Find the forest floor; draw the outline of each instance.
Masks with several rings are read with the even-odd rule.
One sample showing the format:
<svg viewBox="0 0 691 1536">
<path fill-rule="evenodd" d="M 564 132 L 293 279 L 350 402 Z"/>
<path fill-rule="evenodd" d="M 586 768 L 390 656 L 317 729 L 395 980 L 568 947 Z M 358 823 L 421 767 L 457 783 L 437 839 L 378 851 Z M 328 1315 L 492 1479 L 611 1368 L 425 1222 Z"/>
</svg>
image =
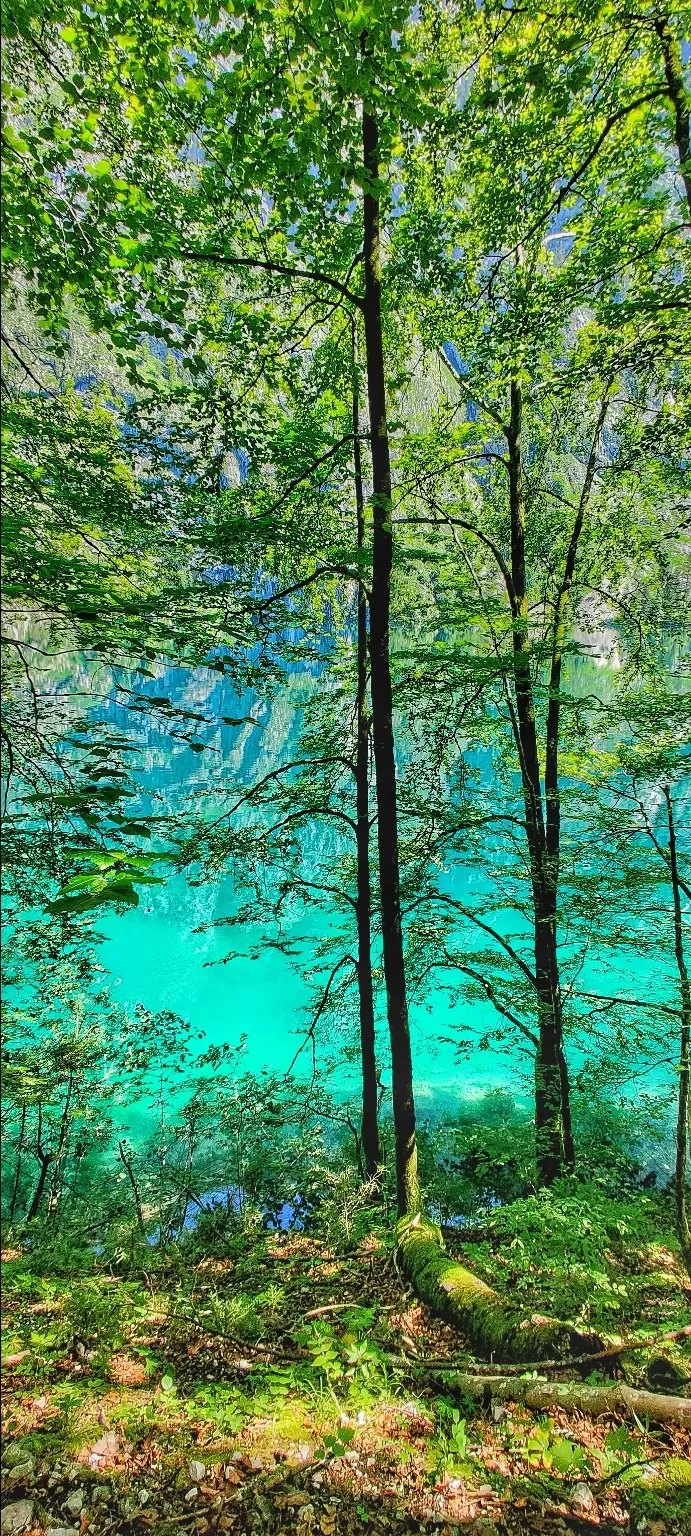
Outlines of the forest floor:
<svg viewBox="0 0 691 1536">
<path fill-rule="evenodd" d="M 343 1254 L 316 1237 L 266 1233 L 234 1235 L 208 1255 L 179 1252 L 151 1275 L 115 1267 L 70 1278 L 15 1249 L 3 1252 L 5 1369 L 2 1536 L 196 1533 L 294 1532 L 298 1536 L 353 1536 L 357 1533 L 465 1533 L 469 1536 L 631 1534 L 687 1536 L 691 1529 L 691 1464 L 686 1430 L 557 1412 L 548 1418 L 490 1400 L 482 1411 L 458 1399 L 438 1362 L 453 1357 L 466 1370 L 471 1360 L 458 1335 L 414 1300 L 397 1271 L 390 1245 L 372 1233 Z M 688 1322 L 691 1293 L 673 1247 L 651 1240 L 650 1229 L 601 1257 L 601 1280 L 636 1317 L 636 1328 L 617 1322 L 627 1338 L 655 1338 Z M 508 1242 L 457 1248 L 478 1269 L 514 1292 L 528 1276 L 538 1305 L 551 1277 Z M 633 1383 L 676 1372 L 675 1392 L 688 1393 L 689 1340 L 622 1355 L 621 1371 Z"/>
</svg>

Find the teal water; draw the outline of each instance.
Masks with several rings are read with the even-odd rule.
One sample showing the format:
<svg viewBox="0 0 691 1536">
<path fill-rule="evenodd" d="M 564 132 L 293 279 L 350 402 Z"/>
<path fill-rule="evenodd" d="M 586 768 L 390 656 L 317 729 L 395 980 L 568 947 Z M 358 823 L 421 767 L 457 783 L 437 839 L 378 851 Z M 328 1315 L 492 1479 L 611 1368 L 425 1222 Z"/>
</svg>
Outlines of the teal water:
<svg viewBox="0 0 691 1536">
<path fill-rule="evenodd" d="M 283 953 L 261 945 L 262 931 L 255 923 L 237 928 L 207 926 L 232 914 L 237 900 L 231 878 L 200 884 L 180 874 L 141 895 L 139 908 L 98 920 L 104 939 L 101 954 L 116 1001 L 131 1007 L 139 1002 L 152 1011 L 166 1009 L 180 1015 L 205 1037 L 199 1053 L 209 1044 L 237 1044 L 245 1037 L 243 1069 L 258 1073 L 264 1066 L 284 1073 L 292 1060 L 310 1016 L 311 988 Z M 145 715 L 136 726 L 124 710 L 106 712 L 140 746 L 137 779 L 144 800 L 153 809 L 218 808 L 226 794 L 253 783 L 296 752 L 301 704 L 311 684 L 304 676 L 291 678 L 268 705 L 239 699 L 217 675 L 201 669 L 192 673 L 168 673 L 150 689 L 216 721 L 222 715 L 253 714 L 260 726 L 214 727 L 205 736 L 210 750 L 201 757 Z M 451 1001 L 441 982 L 422 1003 L 412 1001 L 411 1016 L 417 1095 L 421 1111 L 441 1109 L 500 1087 L 510 1087 L 519 1098 L 529 1093 L 531 1063 L 519 1044 L 465 1048 L 461 1060 L 455 1040 L 469 1024 L 476 1039 L 497 1022 L 495 1011 L 483 1002 Z M 674 990 L 673 956 L 630 955 L 620 960 L 591 951 L 582 970 L 580 985 L 612 995 L 672 997 Z M 638 1079 L 644 1091 L 658 1092 L 671 1080 L 669 1066 L 658 1054 L 653 1063 L 632 1060 L 631 1093 Z M 296 929 L 306 955 L 334 916 L 328 911 L 302 919 Z M 465 899 L 483 876 L 459 863 L 445 877 L 447 890 Z M 341 1062 L 330 1086 L 345 1094 L 357 1087 L 353 1068 Z M 327 1036 L 319 1038 L 319 1059 L 324 1065 L 344 1041 Z M 386 1034 L 382 1012 L 379 1050 L 384 1083 L 388 1083 Z M 325 832 L 314 832 L 323 856 Z M 242 952 L 224 963 L 229 950 Z"/>
<path fill-rule="evenodd" d="M 139 1002 L 151 1010 L 170 1009 L 204 1032 L 208 1042 L 238 1044 L 242 1036 L 247 1036 L 243 1065 L 254 1073 L 267 1066 L 281 1072 L 288 1069 L 308 1020 L 310 991 L 286 957 L 272 949 L 257 959 L 235 958 L 227 964 L 220 963 L 228 949 L 228 938 L 221 929 L 200 936 L 192 931 L 198 920 L 197 892 L 191 892 L 183 877 L 174 877 L 165 896 L 146 900 L 137 910 L 98 923 L 106 938 L 100 956 L 108 971 L 116 1000 L 131 1006 Z M 473 1096 L 515 1080 L 517 1061 L 479 1050 L 461 1064 L 457 1063 L 455 1045 L 440 1041 L 439 1035 L 451 1035 L 462 1014 L 462 1005 L 451 1006 L 442 992 L 429 1007 L 412 1007 L 411 1018 L 418 1094 L 423 1101 Z M 383 1025 L 380 1029 L 380 1061 L 386 1063 L 386 1037 Z M 355 1080 L 344 1066 L 340 1085 L 345 1091 Z M 232 892 L 228 890 L 224 912 L 232 906 Z M 222 905 L 223 885 L 215 897 Z M 242 942 L 236 930 L 234 948 Z M 385 1068 L 382 1081 L 390 1081 Z"/>
</svg>

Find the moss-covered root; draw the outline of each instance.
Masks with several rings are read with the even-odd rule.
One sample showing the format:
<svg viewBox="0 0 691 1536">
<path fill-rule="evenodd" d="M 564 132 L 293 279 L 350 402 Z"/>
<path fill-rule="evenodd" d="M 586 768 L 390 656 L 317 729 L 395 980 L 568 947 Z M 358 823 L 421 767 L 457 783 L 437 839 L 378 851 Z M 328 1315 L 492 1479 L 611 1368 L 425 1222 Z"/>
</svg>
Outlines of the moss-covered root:
<svg viewBox="0 0 691 1536">
<path fill-rule="evenodd" d="M 400 1260 L 420 1299 L 459 1328 L 474 1350 L 486 1358 L 509 1362 L 557 1359 L 594 1352 L 604 1346 L 596 1335 L 586 1335 L 569 1325 L 547 1317 L 527 1315 L 446 1254 L 439 1228 L 421 1215 L 399 1221 L 397 1235 Z"/>
</svg>

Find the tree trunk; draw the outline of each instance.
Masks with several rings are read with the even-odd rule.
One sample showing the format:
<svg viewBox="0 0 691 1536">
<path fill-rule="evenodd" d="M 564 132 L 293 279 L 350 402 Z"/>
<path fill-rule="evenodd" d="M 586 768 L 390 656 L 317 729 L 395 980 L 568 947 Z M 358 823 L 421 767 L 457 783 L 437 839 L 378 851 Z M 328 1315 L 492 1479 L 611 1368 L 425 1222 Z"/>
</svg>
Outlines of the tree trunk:
<svg viewBox="0 0 691 1536">
<path fill-rule="evenodd" d="M 367 602 L 364 581 L 360 580 L 358 587 L 357 623 L 357 685 L 356 796 L 358 979 L 362 1088 L 361 1139 L 366 1175 L 375 1178 L 382 1161 L 378 1125 L 378 1090 L 375 1045 L 375 1025 L 371 949 L 371 890 L 369 852 L 369 724 L 367 712 Z M 359 405 L 354 332 L 353 347 L 353 437 L 358 552 L 363 553 L 365 541 L 365 521 L 359 425 Z"/>
<path fill-rule="evenodd" d="M 377 119 L 365 102 L 363 106 L 364 254 L 365 292 L 363 304 L 373 489 L 373 565 L 370 607 L 370 652 L 373 740 L 376 775 L 377 817 L 383 956 L 392 1065 L 392 1094 L 396 1152 L 397 1200 L 400 1215 L 416 1211 L 420 1203 L 418 1176 L 412 1065 L 402 933 L 397 822 L 397 795 L 390 650 L 390 596 L 393 553 L 390 451 L 387 424 L 381 305 L 380 215 L 377 182 L 379 167 Z"/>
<path fill-rule="evenodd" d="M 680 171 L 684 185 L 690 214 L 691 210 L 691 166 L 690 117 L 687 93 L 684 84 L 681 49 L 678 39 L 672 32 L 666 19 L 659 19 L 654 23 L 661 47 L 666 81 L 675 119 L 675 141 L 679 158 Z"/>
<path fill-rule="evenodd" d="M 54 1168 L 48 1204 L 48 1217 L 52 1222 L 56 1217 L 60 1199 L 62 1166 L 64 1158 L 69 1125 L 69 1114 L 73 1089 L 73 1076 L 71 1072 L 70 1074 L 66 1099 L 61 1119 L 61 1125 L 58 1145 L 54 1160 Z"/>
<path fill-rule="evenodd" d="M 691 1400 L 633 1388 L 622 1382 L 610 1383 L 594 1386 L 584 1385 L 579 1382 L 549 1383 L 514 1377 L 483 1377 L 464 1373 L 444 1375 L 443 1384 L 446 1391 L 453 1390 L 489 1408 L 493 1400 L 512 1403 L 521 1403 L 533 1410 L 542 1413 L 560 1409 L 569 1414 L 577 1412 L 591 1417 L 623 1415 L 658 1424 L 670 1423 L 691 1429 Z"/>
<path fill-rule="evenodd" d="M 562 672 L 567 616 L 574 577 L 579 544 L 596 472 L 598 447 L 607 412 L 612 381 L 611 377 L 605 389 L 598 414 L 575 519 L 568 546 L 561 583 L 555 600 L 546 730 L 544 786 L 545 790 L 545 866 L 548 896 L 552 903 L 550 922 L 553 932 L 553 958 L 550 962 L 553 974 L 555 995 L 560 996 L 557 944 L 557 915 L 556 906 L 560 875 L 561 833 L 561 811 L 559 765 Z M 559 1002 L 559 1039 L 558 1054 L 561 1083 L 561 1111 L 564 1163 L 567 1172 L 574 1172 L 575 1153 L 572 1130 L 568 1068 L 563 1042 L 563 1026 Z"/>
<path fill-rule="evenodd" d="M 575 1147 L 571 1114 L 570 1083 L 568 1065 L 562 1041 L 559 1059 L 561 1086 L 561 1110 L 565 1171 L 570 1174 L 575 1171 Z"/>
<path fill-rule="evenodd" d="M 538 978 L 538 1046 L 535 1062 L 535 1137 L 536 1159 L 540 1184 L 550 1186 L 566 1169 L 563 1127 L 563 1075 L 562 1071 L 563 1053 L 560 1027 L 555 1016 L 553 996 L 549 981 L 544 974 Z M 536 949 L 540 944 L 540 934 L 536 940 Z"/>
<path fill-rule="evenodd" d="M 534 944 L 539 1043 L 535 1063 L 535 1121 L 536 1159 L 541 1183 L 549 1186 L 565 1169 L 563 1093 L 569 1095 L 562 1036 L 562 1011 L 557 949 L 556 894 L 553 865 L 548 852 L 542 799 L 538 742 L 530 662 L 529 620 L 525 560 L 525 533 L 526 519 L 522 469 L 522 393 L 519 383 L 511 381 L 511 414 L 507 437 L 509 453 L 509 490 L 511 521 L 511 557 L 513 640 L 513 670 L 516 705 L 516 739 L 519 755 L 530 863 L 534 922 Z"/>
<path fill-rule="evenodd" d="M 143 1236 L 145 1229 L 140 1192 L 132 1166 L 131 1160 L 127 1155 L 124 1143 L 121 1139 L 118 1144 L 119 1155 L 124 1167 L 133 1193 L 138 1227 Z"/>
<path fill-rule="evenodd" d="M 458 1327 L 473 1348 L 489 1358 L 507 1362 L 560 1359 L 596 1351 L 603 1346 L 596 1335 L 585 1335 L 570 1325 L 551 1318 L 526 1314 L 445 1253 L 440 1229 L 420 1215 L 411 1220 L 399 1222 L 397 1235 L 402 1263 L 421 1299 Z"/>
<path fill-rule="evenodd" d="M 675 1199 L 678 1236 L 685 1265 L 691 1274 L 691 1227 L 689 1222 L 687 1204 L 687 1164 L 689 1144 L 689 1116 L 691 1109 L 690 1086 L 691 1062 L 691 984 L 685 960 L 680 885 L 677 856 L 676 833 L 672 798 L 669 786 L 663 786 L 667 808 L 669 839 L 669 865 L 673 896 L 675 952 L 680 982 L 681 1006 L 681 1028 L 675 1172 Z"/>
<path fill-rule="evenodd" d="M 43 1151 L 42 1142 L 42 1110 L 39 1104 L 39 1113 L 35 1154 L 40 1164 L 40 1173 L 29 1210 L 27 1214 L 27 1222 L 35 1219 L 39 1211 L 45 1187 L 49 1168 L 52 1158 L 52 1153 Z"/>
<path fill-rule="evenodd" d="M 22 1156 L 24 1145 L 24 1140 L 26 1121 L 26 1105 L 22 1105 L 21 1121 L 19 1139 L 17 1147 L 17 1163 L 8 1218 L 10 1225 L 14 1222 L 19 1191 L 22 1163 Z"/>
</svg>

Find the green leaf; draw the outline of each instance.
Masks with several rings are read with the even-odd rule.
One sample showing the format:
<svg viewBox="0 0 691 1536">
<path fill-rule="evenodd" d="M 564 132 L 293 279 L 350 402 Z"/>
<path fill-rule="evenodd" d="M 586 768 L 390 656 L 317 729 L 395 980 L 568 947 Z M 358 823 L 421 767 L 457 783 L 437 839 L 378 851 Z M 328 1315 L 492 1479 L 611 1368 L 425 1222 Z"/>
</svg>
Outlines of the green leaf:
<svg viewBox="0 0 691 1536">
<path fill-rule="evenodd" d="M 563 1473 L 568 1472 L 574 1464 L 576 1447 L 571 1442 L 565 1439 L 556 1440 L 552 1449 L 552 1468 L 558 1472 Z"/>
</svg>

